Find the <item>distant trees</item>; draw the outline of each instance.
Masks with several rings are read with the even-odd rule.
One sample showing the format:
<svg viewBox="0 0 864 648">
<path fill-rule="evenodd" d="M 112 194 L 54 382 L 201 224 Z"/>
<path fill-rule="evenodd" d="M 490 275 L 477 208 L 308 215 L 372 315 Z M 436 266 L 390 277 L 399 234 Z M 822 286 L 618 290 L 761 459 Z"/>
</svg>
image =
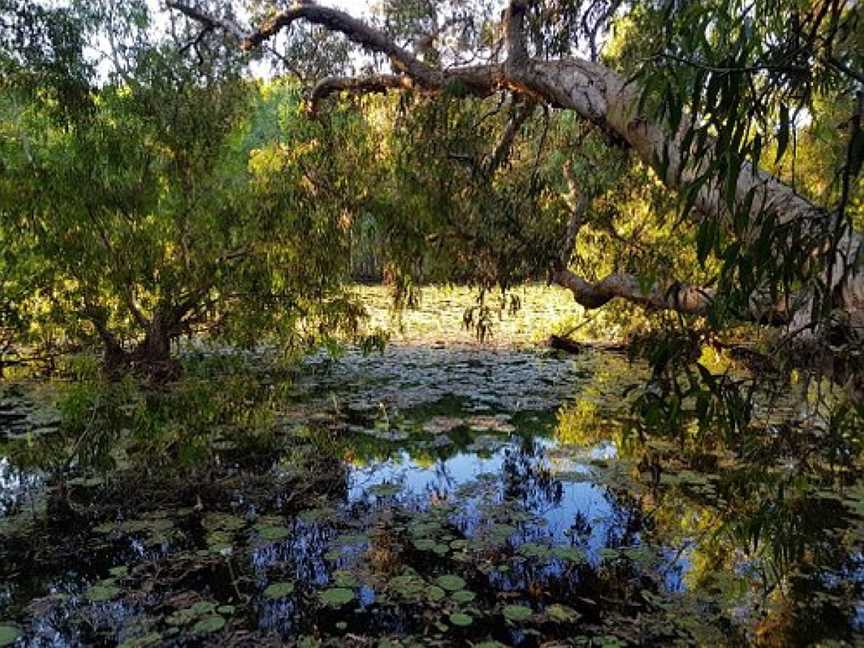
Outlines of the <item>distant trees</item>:
<svg viewBox="0 0 864 648">
<path fill-rule="evenodd" d="M 261 85 L 242 79 L 236 57 L 197 54 L 176 39 L 157 40 L 143 8 L 126 6 L 122 21 L 128 32 L 116 32 L 111 72 L 80 69 L 80 106 L 64 105 L 59 90 L 76 72 L 57 72 L 58 86 L 27 87 L 26 80 L 37 72 L 38 57 L 4 58 L 7 68 L 0 117 L 0 229 L 4 246 L 1 264 L 3 331 L 17 330 L 18 340 L 33 342 L 48 330 L 60 331 L 70 344 L 98 342 L 111 372 L 137 367 L 157 376 L 173 372 L 172 345 L 182 335 L 205 331 L 234 343 L 251 344 L 268 341 L 301 346 L 339 333 L 355 334 L 361 310 L 341 288 L 348 268 L 345 204 L 325 199 L 328 191 L 356 192 L 346 168 L 364 157 L 362 143 L 353 137 L 348 148 L 351 116 L 344 118 L 345 128 L 324 129 L 300 116 L 300 93 L 289 85 Z M 95 33 L 117 15 L 84 13 L 63 18 Z M 19 12 L 20 28 L 37 34 L 57 16 Z M 46 42 L 42 58 L 56 56 L 64 42 Z M 345 161 L 334 176 L 333 158 Z M 219 48 L 218 40 L 194 46 Z"/>
</svg>

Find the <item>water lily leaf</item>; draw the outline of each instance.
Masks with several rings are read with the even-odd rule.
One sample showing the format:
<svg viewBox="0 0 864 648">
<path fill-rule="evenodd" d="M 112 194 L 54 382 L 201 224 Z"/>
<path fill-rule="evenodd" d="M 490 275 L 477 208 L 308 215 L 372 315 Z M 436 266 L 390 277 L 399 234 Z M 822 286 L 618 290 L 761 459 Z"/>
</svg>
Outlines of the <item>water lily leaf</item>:
<svg viewBox="0 0 864 648">
<path fill-rule="evenodd" d="M 213 613 L 216 607 L 215 603 L 208 601 L 200 601 L 187 608 L 193 614 L 201 616 Z"/>
<path fill-rule="evenodd" d="M 295 588 L 294 583 L 290 582 L 280 582 L 269 585 L 263 592 L 264 597 L 268 599 L 280 599 L 293 593 Z"/>
<path fill-rule="evenodd" d="M 0 646 L 9 646 L 16 642 L 22 635 L 21 631 L 15 626 L 0 624 Z"/>
<path fill-rule="evenodd" d="M 469 615 L 464 613 L 457 613 L 450 614 L 449 620 L 452 624 L 456 626 L 463 627 L 471 625 L 474 619 Z"/>
<path fill-rule="evenodd" d="M 201 619 L 193 626 L 192 631 L 195 633 L 212 633 L 220 630 L 225 626 L 226 621 L 223 617 L 214 615 L 215 616 L 208 616 Z"/>
<path fill-rule="evenodd" d="M 287 528 L 279 526 L 255 526 L 257 532 L 258 532 L 262 539 L 268 542 L 276 542 L 286 538 L 290 535 L 290 531 Z"/>
<path fill-rule="evenodd" d="M 115 577 L 122 577 L 128 575 L 128 567 L 124 565 L 120 566 L 114 567 L 109 570 L 110 574 Z"/>
<path fill-rule="evenodd" d="M 156 645 L 163 641 L 163 636 L 157 632 L 151 632 L 143 636 L 131 638 L 126 640 L 119 644 L 117 648 L 144 648 Z"/>
<path fill-rule="evenodd" d="M 336 587 L 338 588 L 330 588 L 319 593 L 321 600 L 326 604 L 332 607 L 340 607 L 354 599 L 354 593 L 351 589 Z"/>
<path fill-rule="evenodd" d="M 178 610 L 169 615 L 165 620 L 167 624 L 174 626 L 185 625 L 196 619 L 198 617 L 188 608 L 183 608 L 185 609 Z"/>
<path fill-rule="evenodd" d="M 206 515 L 202 521 L 203 527 L 210 530 L 233 531 L 240 530 L 246 526 L 246 521 L 242 518 L 226 513 L 213 512 Z"/>
<path fill-rule="evenodd" d="M 113 585 L 93 585 L 86 591 L 86 597 L 93 602 L 103 602 L 111 600 L 118 596 L 121 592 L 120 588 Z"/>
<path fill-rule="evenodd" d="M 444 590 L 438 586 L 432 585 L 426 589 L 426 594 L 428 599 L 433 602 L 438 602 L 445 598 L 446 594 Z"/>
<path fill-rule="evenodd" d="M 233 605 L 227 604 L 226 605 L 222 605 L 217 608 L 217 612 L 223 615 L 233 615 L 237 608 Z"/>
<path fill-rule="evenodd" d="M 332 519 L 336 516 L 336 512 L 333 508 L 327 507 L 321 507 L 319 508 L 309 509 L 298 514 L 299 519 L 306 523 L 319 522 Z"/>
<path fill-rule="evenodd" d="M 527 620 L 533 615 L 533 611 L 528 607 L 520 605 L 508 605 L 503 608 L 503 614 L 509 621 L 520 622 Z"/>
<path fill-rule="evenodd" d="M 416 538 L 413 542 L 414 547 L 420 551 L 431 551 L 437 544 L 433 539 L 427 538 Z"/>
<path fill-rule="evenodd" d="M 356 587 L 359 583 L 358 579 L 355 575 L 347 571 L 342 570 L 334 572 L 333 577 L 334 582 L 338 587 L 351 588 Z"/>
<path fill-rule="evenodd" d="M 513 526 L 504 524 L 495 524 L 489 529 L 485 535 L 485 538 L 488 542 L 499 545 L 507 542 L 511 536 L 518 532 L 517 528 Z"/>
<path fill-rule="evenodd" d="M 562 623 L 569 623 L 574 622 L 579 619 L 581 615 L 576 610 L 564 605 L 556 603 L 548 606 L 545 610 L 546 614 L 551 620 Z"/>
<path fill-rule="evenodd" d="M 465 580 L 458 576 L 450 574 L 440 576 L 436 579 L 436 583 L 445 590 L 452 591 L 463 590 L 466 584 Z"/>
<path fill-rule="evenodd" d="M 551 555 L 560 560 L 573 563 L 582 563 L 586 562 L 586 557 L 583 551 L 575 547 L 560 546 L 558 547 L 554 547 L 551 551 Z"/>
<path fill-rule="evenodd" d="M 517 552 L 521 555 L 527 558 L 533 558 L 538 559 L 545 558 L 549 553 L 549 548 L 536 543 L 525 543 L 518 548 Z"/>
<path fill-rule="evenodd" d="M 416 598 L 426 589 L 426 584 L 424 580 L 418 576 L 413 574 L 405 574 L 391 579 L 388 584 L 388 588 L 405 598 Z"/>
<path fill-rule="evenodd" d="M 450 550 L 449 546 L 445 544 L 436 544 L 432 547 L 432 551 L 436 554 L 440 556 L 446 555 Z"/>
<path fill-rule="evenodd" d="M 467 590 L 454 591 L 450 598 L 457 603 L 468 603 L 473 601 L 476 597 L 475 593 L 471 591 Z"/>
</svg>

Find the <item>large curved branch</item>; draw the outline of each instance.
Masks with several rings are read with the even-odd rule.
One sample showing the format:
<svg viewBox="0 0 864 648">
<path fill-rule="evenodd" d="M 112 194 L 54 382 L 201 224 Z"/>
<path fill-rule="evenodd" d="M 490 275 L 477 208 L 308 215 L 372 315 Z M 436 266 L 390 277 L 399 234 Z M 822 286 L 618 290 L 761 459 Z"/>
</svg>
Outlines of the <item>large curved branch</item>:
<svg viewBox="0 0 864 648">
<path fill-rule="evenodd" d="M 341 33 L 351 41 L 371 51 L 387 55 L 398 70 L 410 76 L 418 84 L 432 88 L 440 88 L 443 76 L 442 72 L 423 63 L 412 53 L 399 45 L 385 33 L 340 10 L 318 5 L 308 1 L 278 13 L 268 20 L 255 31 L 245 32 L 232 23 L 214 17 L 192 6 L 177 0 L 167 0 L 168 7 L 179 11 L 194 20 L 213 27 L 221 27 L 239 39 L 243 48 L 248 51 L 257 47 L 297 21 L 302 20 L 321 26 L 331 31 Z"/>
<path fill-rule="evenodd" d="M 367 94 L 382 93 L 391 90 L 402 90 L 417 89 L 428 92 L 439 92 L 448 87 L 461 94 L 479 97 L 486 97 L 499 90 L 503 79 L 503 67 L 496 65 L 479 65 L 463 68 L 453 68 L 442 72 L 437 85 L 433 86 L 423 85 L 417 86 L 414 78 L 409 75 L 382 74 L 363 77 L 329 77 L 322 80 L 314 86 L 310 94 L 313 111 L 316 110 L 321 101 L 333 94 L 344 92 L 352 94 Z"/>
<path fill-rule="evenodd" d="M 599 308 L 615 298 L 620 298 L 656 310 L 671 310 L 691 315 L 707 315 L 716 293 L 712 289 L 674 283 L 667 287 L 653 286 L 646 290 L 635 276 L 625 273 L 614 273 L 593 284 L 569 270 L 560 270 L 552 274 L 553 282 L 571 291 L 576 302 L 588 309 Z"/>
<path fill-rule="evenodd" d="M 646 288 L 636 276 L 626 273 L 613 273 L 594 283 L 590 282 L 569 270 L 558 270 L 551 274 L 552 282 L 571 291 L 576 302 L 587 309 L 596 309 L 617 298 L 642 306 L 650 310 L 667 310 L 694 316 L 707 316 L 716 297 L 716 289 L 673 282 L 666 285 L 655 284 Z M 771 301 L 769 297 L 754 296 L 746 312 L 737 313 L 742 320 L 773 325 L 790 324 L 792 314 L 783 301 L 779 302 Z"/>
</svg>

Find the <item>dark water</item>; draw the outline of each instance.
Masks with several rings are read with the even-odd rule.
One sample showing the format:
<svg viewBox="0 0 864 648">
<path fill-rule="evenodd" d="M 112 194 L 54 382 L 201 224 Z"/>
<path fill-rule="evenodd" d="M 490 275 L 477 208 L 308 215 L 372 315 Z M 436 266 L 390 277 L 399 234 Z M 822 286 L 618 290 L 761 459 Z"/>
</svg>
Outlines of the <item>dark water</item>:
<svg viewBox="0 0 864 648">
<path fill-rule="evenodd" d="M 51 411 L 28 428 L 19 421 L 0 451 L 0 641 L 37 646 L 122 645 L 377 645 L 385 639 L 408 645 L 585 645 L 803 645 L 823 639 L 854 645 L 864 622 L 864 570 L 853 493 L 805 486 L 788 513 L 771 515 L 769 489 L 742 489 L 720 466 L 704 472 L 667 466 L 659 476 L 646 470 L 626 433 L 630 389 L 643 378 L 643 369 L 614 354 L 545 358 L 529 352 L 397 347 L 380 356 L 349 355 L 338 361 L 312 360 L 292 386 L 264 385 L 265 402 L 250 398 L 232 421 L 276 420 L 264 451 L 243 446 L 243 429 L 214 424 L 191 445 L 207 447 L 204 463 L 180 459 L 198 455 L 179 442 L 165 443 L 159 454 L 135 456 L 136 440 L 124 433 L 58 442 Z M 81 460 L 69 464 L 57 447 L 79 451 L 86 442 L 101 443 L 114 461 L 112 469 L 94 470 Z M 24 392 L 11 394 L 6 410 L 41 411 Z M 781 542 L 788 535 L 801 545 L 788 550 Z M 745 483 L 760 483 L 759 475 L 748 475 Z"/>
</svg>

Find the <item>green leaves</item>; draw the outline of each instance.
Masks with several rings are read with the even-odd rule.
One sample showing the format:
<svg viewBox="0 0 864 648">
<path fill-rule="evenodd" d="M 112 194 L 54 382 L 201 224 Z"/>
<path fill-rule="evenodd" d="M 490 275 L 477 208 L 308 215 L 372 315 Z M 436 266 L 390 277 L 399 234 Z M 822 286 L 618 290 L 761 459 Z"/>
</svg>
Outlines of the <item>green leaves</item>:
<svg viewBox="0 0 864 648">
<path fill-rule="evenodd" d="M 263 596 L 268 599 L 280 599 L 288 596 L 294 592 L 295 586 L 293 582 L 277 582 L 269 585 L 264 591 Z"/>
<path fill-rule="evenodd" d="M 443 590 L 454 591 L 462 590 L 466 584 L 465 580 L 458 576 L 451 574 L 448 574 L 437 577 L 435 581 Z"/>
<path fill-rule="evenodd" d="M 520 605 L 507 605 L 502 609 L 502 613 L 507 620 L 512 622 L 521 623 L 530 619 L 533 615 L 533 611 L 528 607 Z"/>
<path fill-rule="evenodd" d="M 15 643 L 22 635 L 21 631 L 15 626 L 0 624 L 0 646 L 9 646 Z"/>
<path fill-rule="evenodd" d="M 318 594 L 322 602 L 331 607 L 340 607 L 348 603 L 354 599 L 354 592 L 350 589 L 337 587 L 324 590 Z"/>
</svg>

